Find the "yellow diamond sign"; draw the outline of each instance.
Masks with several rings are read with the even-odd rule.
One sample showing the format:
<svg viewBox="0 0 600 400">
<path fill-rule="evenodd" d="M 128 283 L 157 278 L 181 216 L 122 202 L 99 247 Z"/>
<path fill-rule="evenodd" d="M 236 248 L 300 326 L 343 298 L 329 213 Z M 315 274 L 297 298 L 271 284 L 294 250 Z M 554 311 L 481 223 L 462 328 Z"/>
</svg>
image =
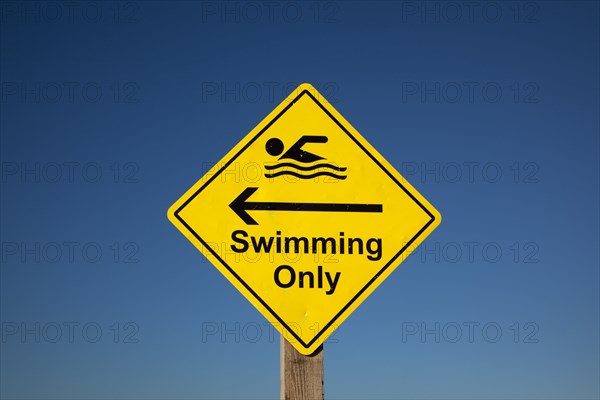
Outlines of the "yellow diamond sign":
<svg viewBox="0 0 600 400">
<path fill-rule="evenodd" d="M 312 354 L 323 342 L 441 221 L 440 215 L 310 84 L 303 84 L 278 106 L 213 168 L 180 198 L 168 211 L 169 219 L 218 269 L 288 340 L 301 354 Z"/>
</svg>

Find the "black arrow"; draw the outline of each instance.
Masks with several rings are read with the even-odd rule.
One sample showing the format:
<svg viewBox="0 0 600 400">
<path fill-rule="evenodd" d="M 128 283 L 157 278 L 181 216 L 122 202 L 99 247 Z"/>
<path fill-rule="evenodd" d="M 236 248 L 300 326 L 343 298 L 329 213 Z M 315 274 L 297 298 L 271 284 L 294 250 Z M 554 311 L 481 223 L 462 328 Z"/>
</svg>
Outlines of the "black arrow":
<svg viewBox="0 0 600 400">
<path fill-rule="evenodd" d="M 275 202 L 253 202 L 245 201 L 259 188 L 247 187 L 229 206 L 247 225 L 259 225 L 247 212 L 249 210 L 280 211 L 324 212 L 362 212 L 381 213 L 383 208 L 382 204 L 353 204 L 331 203 L 297 203 Z"/>
</svg>

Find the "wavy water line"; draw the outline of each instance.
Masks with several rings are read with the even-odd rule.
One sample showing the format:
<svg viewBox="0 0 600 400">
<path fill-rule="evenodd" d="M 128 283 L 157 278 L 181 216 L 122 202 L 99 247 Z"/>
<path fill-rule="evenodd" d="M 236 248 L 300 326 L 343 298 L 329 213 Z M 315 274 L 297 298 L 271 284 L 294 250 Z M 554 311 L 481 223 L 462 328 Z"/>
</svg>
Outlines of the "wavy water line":
<svg viewBox="0 0 600 400">
<path fill-rule="evenodd" d="M 320 168 L 329 168 L 341 172 L 346 171 L 347 167 L 338 167 L 331 164 L 325 163 L 318 164 L 311 166 L 303 166 L 288 162 L 284 162 L 279 164 L 273 165 L 264 165 L 265 169 L 272 170 L 284 167 L 291 167 L 297 169 L 301 171 L 311 171 Z"/>
<path fill-rule="evenodd" d="M 346 176 L 337 175 L 333 173 L 326 171 L 322 171 L 312 174 L 308 175 L 304 175 L 291 171 L 279 171 L 272 174 L 265 174 L 265 177 L 270 178 L 274 178 L 278 176 L 287 175 L 291 175 L 301 179 L 309 179 L 320 176 L 324 175 L 332 177 L 338 179 L 342 180 L 346 179 Z"/>
</svg>

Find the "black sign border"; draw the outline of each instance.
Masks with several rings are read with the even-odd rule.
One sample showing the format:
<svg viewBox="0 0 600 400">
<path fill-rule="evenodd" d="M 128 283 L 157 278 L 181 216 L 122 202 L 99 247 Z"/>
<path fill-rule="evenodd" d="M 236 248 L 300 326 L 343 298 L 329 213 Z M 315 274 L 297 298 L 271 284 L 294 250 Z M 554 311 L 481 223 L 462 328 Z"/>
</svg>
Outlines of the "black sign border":
<svg viewBox="0 0 600 400">
<path fill-rule="evenodd" d="M 331 327 L 334 323 L 377 279 L 399 256 L 403 254 L 406 250 L 435 220 L 435 216 L 400 182 L 328 111 L 308 89 L 305 89 L 296 97 L 271 121 L 257 134 L 250 140 L 215 174 L 175 211 L 174 215 L 207 250 L 226 268 L 286 329 L 304 348 L 310 348 L 312 344 L 322 336 L 325 331 Z M 241 154 L 265 132 L 274 123 L 298 101 L 304 95 L 310 97 L 366 154 L 417 204 L 431 219 L 396 253 L 354 297 L 307 343 L 302 340 L 286 323 L 222 258 L 183 220 L 179 214 L 191 201 L 215 179 Z"/>
</svg>

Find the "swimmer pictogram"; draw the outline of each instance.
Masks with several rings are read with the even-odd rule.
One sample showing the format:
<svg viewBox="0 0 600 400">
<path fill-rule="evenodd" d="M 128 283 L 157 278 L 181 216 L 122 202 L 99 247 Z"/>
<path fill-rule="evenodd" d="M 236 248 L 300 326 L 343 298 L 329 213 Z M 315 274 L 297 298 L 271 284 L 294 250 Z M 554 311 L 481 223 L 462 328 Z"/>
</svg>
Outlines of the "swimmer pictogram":
<svg viewBox="0 0 600 400">
<path fill-rule="evenodd" d="M 277 156 L 282 155 L 278 159 L 283 161 L 277 164 L 265 164 L 265 169 L 269 172 L 265 173 L 265 177 L 269 178 L 273 178 L 284 175 L 290 175 L 302 179 L 309 179 L 321 176 L 327 176 L 342 180 L 348 176 L 338 173 L 346 171 L 347 167 L 339 167 L 330 163 L 324 162 L 311 165 L 307 165 L 326 159 L 325 158 L 302 149 L 303 146 L 308 143 L 328 143 L 328 137 L 320 135 L 304 135 L 299 139 L 284 153 L 285 146 L 282 140 L 278 138 L 272 138 L 268 140 L 265 147 L 268 154 L 272 156 Z M 285 160 L 293 160 L 300 164 Z"/>
</svg>

